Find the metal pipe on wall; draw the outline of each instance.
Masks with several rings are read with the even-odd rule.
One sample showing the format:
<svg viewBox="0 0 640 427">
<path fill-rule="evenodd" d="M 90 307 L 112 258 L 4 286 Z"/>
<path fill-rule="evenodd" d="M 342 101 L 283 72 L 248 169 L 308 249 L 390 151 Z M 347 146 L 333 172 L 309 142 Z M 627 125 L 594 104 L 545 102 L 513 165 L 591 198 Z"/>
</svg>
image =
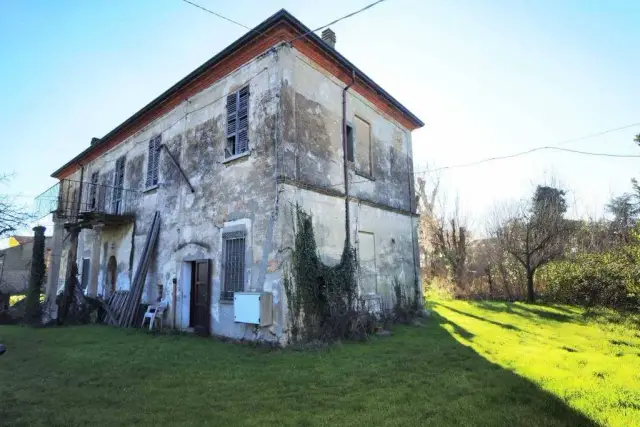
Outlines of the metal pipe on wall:
<svg viewBox="0 0 640 427">
<path fill-rule="evenodd" d="M 343 151 L 343 168 L 344 178 L 345 200 L 345 240 L 347 248 L 351 248 L 350 225 L 349 193 L 348 172 L 348 167 L 347 148 L 348 143 L 347 138 L 347 92 L 351 86 L 355 83 L 355 71 L 352 70 L 352 81 L 343 88 L 342 95 L 342 129 Z"/>
</svg>

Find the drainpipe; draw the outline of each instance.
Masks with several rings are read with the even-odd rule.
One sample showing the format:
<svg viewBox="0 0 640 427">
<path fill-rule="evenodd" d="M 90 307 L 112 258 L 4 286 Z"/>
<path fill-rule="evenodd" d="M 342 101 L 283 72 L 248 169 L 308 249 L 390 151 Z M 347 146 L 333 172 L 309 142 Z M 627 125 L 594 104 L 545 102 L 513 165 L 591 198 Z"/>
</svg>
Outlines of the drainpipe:
<svg viewBox="0 0 640 427">
<path fill-rule="evenodd" d="M 342 97 L 342 130 L 343 152 L 343 162 L 345 201 L 345 235 L 347 248 L 351 248 L 350 227 L 349 191 L 348 176 L 347 139 L 347 98 L 347 92 L 351 86 L 355 83 L 355 73 L 352 69 L 352 80 L 343 88 Z"/>
</svg>

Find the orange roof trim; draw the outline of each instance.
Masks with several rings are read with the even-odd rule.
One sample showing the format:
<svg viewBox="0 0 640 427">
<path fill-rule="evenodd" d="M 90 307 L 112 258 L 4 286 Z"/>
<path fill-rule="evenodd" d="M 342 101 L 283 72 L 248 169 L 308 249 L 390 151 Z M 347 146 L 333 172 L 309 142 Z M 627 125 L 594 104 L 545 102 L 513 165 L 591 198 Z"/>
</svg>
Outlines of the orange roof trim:
<svg viewBox="0 0 640 427">
<path fill-rule="evenodd" d="M 292 42 L 295 48 L 345 83 L 351 82 L 353 72 L 357 78 L 352 88 L 375 105 L 381 111 L 407 128 L 413 130 L 423 126 L 423 122 L 336 51 L 327 45 L 298 20 L 286 11 L 281 10 L 249 32 L 198 68 L 106 135 L 97 143 L 89 147 L 53 173 L 52 177 L 60 179 L 68 177 L 83 165 L 93 160 L 121 143 L 156 119 L 171 111 L 187 98 L 191 97 L 212 85 L 244 64 L 280 42 L 291 40 L 303 34 L 310 33 Z"/>
</svg>

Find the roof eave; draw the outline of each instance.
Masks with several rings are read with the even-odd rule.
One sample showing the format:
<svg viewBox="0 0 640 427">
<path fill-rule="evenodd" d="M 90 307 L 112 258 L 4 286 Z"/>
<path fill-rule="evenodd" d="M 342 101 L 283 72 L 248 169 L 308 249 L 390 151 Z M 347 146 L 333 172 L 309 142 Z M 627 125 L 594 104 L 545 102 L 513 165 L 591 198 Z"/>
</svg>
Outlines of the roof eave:
<svg viewBox="0 0 640 427">
<path fill-rule="evenodd" d="M 211 58 L 186 76 L 100 139 L 100 142 L 88 147 L 72 159 L 52 173 L 51 177 L 56 178 L 66 169 L 75 164 L 82 166 L 81 160 L 92 151 L 109 142 L 110 138 L 126 127 L 133 123 L 146 113 L 160 105 L 176 92 L 195 79 L 212 66 L 250 41 L 280 21 L 286 21 L 303 34 L 308 33 L 307 36 L 322 48 L 325 52 L 334 57 L 342 65 L 355 73 L 356 77 L 364 82 L 386 99 L 394 106 L 414 122 L 417 128 L 424 126 L 422 121 L 343 56 L 337 51 L 328 45 L 310 29 L 284 9 L 281 9 Z"/>
</svg>

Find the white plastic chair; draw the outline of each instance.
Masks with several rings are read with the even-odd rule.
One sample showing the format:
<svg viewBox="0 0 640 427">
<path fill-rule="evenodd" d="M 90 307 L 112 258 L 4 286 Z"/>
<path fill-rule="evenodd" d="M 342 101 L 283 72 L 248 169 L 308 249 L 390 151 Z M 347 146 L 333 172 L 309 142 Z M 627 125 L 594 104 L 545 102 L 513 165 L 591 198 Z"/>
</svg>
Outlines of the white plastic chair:
<svg viewBox="0 0 640 427">
<path fill-rule="evenodd" d="M 160 324 L 160 330 L 162 330 L 163 324 L 163 314 L 167 307 L 167 302 L 159 302 L 161 303 L 153 304 L 149 305 L 145 313 L 142 321 L 141 328 L 143 328 L 145 323 L 145 319 L 149 319 L 149 331 L 153 330 L 153 327 L 156 320 L 158 320 Z"/>
</svg>

